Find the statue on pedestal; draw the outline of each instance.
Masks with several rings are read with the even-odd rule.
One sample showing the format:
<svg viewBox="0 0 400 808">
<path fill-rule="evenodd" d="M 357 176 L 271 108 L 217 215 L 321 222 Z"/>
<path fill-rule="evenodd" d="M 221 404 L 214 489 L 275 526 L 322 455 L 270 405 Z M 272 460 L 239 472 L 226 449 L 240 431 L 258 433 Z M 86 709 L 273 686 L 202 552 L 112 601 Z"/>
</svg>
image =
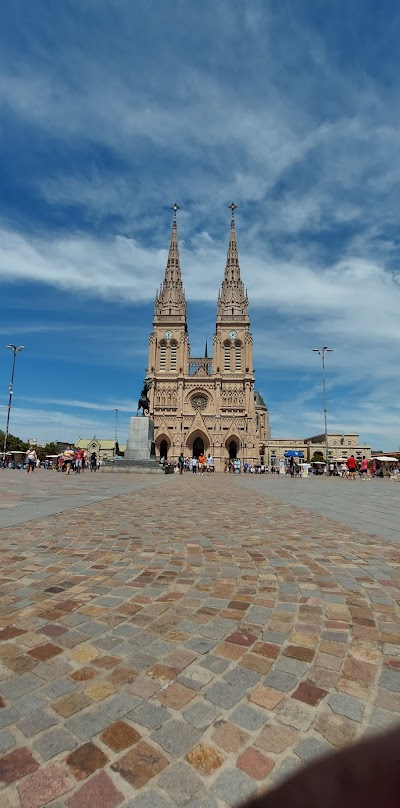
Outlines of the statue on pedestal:
<svg viewBox="0 0 400 808">
<path fill-rule="evenodd" d="M 140 408 L 142 411 L 142 415 L 145 416 L 146 414 L 149 415 L 150 409 L 150 403 L 148 397 L 148 393 L 152 386 L 152 380 L 145 380 L 143 386 L 138 403 L 137 411 L 139 415 Z"/>
</svg>

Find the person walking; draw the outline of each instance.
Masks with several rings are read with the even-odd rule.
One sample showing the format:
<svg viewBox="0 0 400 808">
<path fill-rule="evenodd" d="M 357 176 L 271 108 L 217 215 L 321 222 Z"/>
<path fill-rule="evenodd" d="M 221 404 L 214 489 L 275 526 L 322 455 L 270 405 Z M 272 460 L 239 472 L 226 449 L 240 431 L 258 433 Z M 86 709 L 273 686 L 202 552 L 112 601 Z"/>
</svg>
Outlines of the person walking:
<svg viewBox="0 0 400 808">
<path fill-rule="evenodd" d="M 197 473 L 198 463 L 198 458 L 194 456 L 192 459 L 192 473 L 195 474 Z"/>
<path fill-rule="evenodd" d="M 360 468 L 360 475 L 361 479 L 366 479 L 368 475 L 368 461 L 365 456 L 363 456 L 361 461 Z"/>
<path fill-rule="evenodd" d="M 79 474 L 83 470 L 84 454 L 84 450 L 79 448 L 76 450 L 75 457 L 75 472 Z"/>
<path fill-rule="evenodd" d="M 97 457 L 95 452 L 92 452 L 90 456 L 90 468 L 91 472 L 96 471 L 97 469 Z"/>
<path fill-rule="evenodd" d="M 349 479 L 356 480 L 355 475 L 357 468 L 357 463 L 355 458 L 352 454 L 347 460 L 347 466 L 349 473 Z"/>
<path fill-rule="evenodd" d="M 74 453 L 73 449 L 69 446 L 67 446 L 67 447 L 64 451 L 64 462 L 66 470 L 66 474 L 69 475 L 70 473 L 71 467 L 74 460 Z"/>
<path fill-rule="evenodd" d="M 37 460 L 37 455 L 35 449 L 31 446 L 30 446 L 26 453 L 25 461 L 26 463 L 26 469 L 27 473 L 34 472 Z"/>
<path fill-rule="evenodd" d="M 180 457 L 179 455 L 178 461 L 179 473 L 181 474 L 183 473 L 185 460 L 183 453 L 181 451 Z"/>
</svg>

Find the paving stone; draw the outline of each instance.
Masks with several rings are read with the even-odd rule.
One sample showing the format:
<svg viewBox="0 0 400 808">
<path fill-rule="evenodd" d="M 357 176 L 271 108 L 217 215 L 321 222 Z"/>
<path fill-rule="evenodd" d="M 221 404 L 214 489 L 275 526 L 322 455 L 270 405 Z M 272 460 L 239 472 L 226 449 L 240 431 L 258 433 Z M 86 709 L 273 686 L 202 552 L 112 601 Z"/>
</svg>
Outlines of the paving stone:
<svg viewBox="0 0 400 808">
<path fill-rule="evenodd" d="M 34 711 L 27 717 L 19 721 L 19 727 L 25 736 L 29 738 L 35 736 L 40 732 L 54 726 L 57 722 L 55 718 L 41 709 L 39 709 Z"/>
<path fill-rule="evenodd" d="M 12 733 L 8 730 L 0 731 L 0 752 L 1 754 L 12 748 L 16 743 L 15 739 Z"/>
<path fill-rule="evenodd" d="M 50 764 L 36 772 L 19 784 L 18 788 L 21 800 L 22 808 L 39 808 L 51 802 L 55 799 L 71 791 L 75 784 L 73 780 L 63 768 L 56 764 Z"/>
<path fill-rule="evenodd" d="M 56 699 L 62 696 L 72 692 L 76 689 L 77 685 L 70 678 L 63 677 L 52 682 L 45 687 L 44 687 L 42 692 L 46 694 L 50 699 Z"/>
<path fill-rule="evenodd" d="M 251 777 L 256 780 L 264 780 L 275 766 L 275 762 L 261 753 L 256 749 L 249 747 L 238 758 L 236 764 L 238 768 L 243 770 Z"/>
<path fill-rule="evenodd" d="M 278 785 L 285 781 L 295 773 L 298 769 L 300 765 L 300 761 L 295 757 L 291 756 L 287 756 L 282 763 L 276 766 L 274 770 L 270 773 L 270 779 L 274 785 Z"/>
<path fill-rule="evenodd" d="M 226 709 L 231 708 L 241 700 L 246 690 L 244 687 L 231 685 L 221 681 L 215 684 L 209 689 L 205 693 L 206 698 L 213 703 Z"/>
<path fill-rule="evenodd" d="M 354 721 L 361 723 L 363 719 L 365 706 L 363 703 L 352 697 L 337 693 L 330 696 L 327 700 L 327 702 L 335 714 L 344 716 Z"/>
<path fill-rule="evenodd" d="M 108 727 L 101 735 L 101 740 L 115 752 L 120 752 L 131 746 L 141 738 L 140 734 L 132 727 L 123 721 L 117 721 L 117 722 Z"/>
<path fill-rule="evenodd" d="M 192 765 L 199 773 L 205 776 L 209 776 L 222 766 L 226 759 L 223 754 L 211 747 L 201 742 L 188 752 L 185 756 L 186 761 Z"/>
<path fill-rule="evenodd" d="M 86 783 L 71 797 L 67 801 L 68 808 L 95 808 L 114 808 L 122 803 L 124 799 L 123 795 L 116 787 L 110 778 L 105 772 L 101 772 Z"/>
<path fill-rule="evenodd" d="M 177 757 L 183 754 L 196 743 L 200 735 L 200 732 L 184 721 L 180 721 L 176 719 L 172 719 L 164 724 L 161 728 L 154 730 L 151 734 L 151 738 L 168 752 L 172 757 Z"/>
<path fill-rule="evenodd" d="M 66 721 L 65 724 L 66 729 L 74 735 L 80 740 L 87 741 L 104 730 L 110 724 L 110 716 L 97 710 L 94 712 L 88 712 L 76 715 Z"/>
<path fill-rule="evenodd" d="M 11 679 L 0 683 L 0 692 L 7 698 L 14 701 L 31 692 L 43 685 L 43 680 L 31 672 L 28 672 L 21 675 L 12 677 Z"/>
<path fill-rule="evenodd" d="M 185 643 L 185 647 L 200 654 L 204 654 L 209 652 L 217 644 L 214 640 L 201 637 L 195 637 L 189 640 Z"/>
<path fill-rule="evenodd" d="M 252 671 L 248 670 L 244 670 L 240 668 L 235 668 L 224 675 L 223 679 L 228 682 L 232 685 L 241 687 L 248 689 L 254 686 L 260 681 L 261 677 L 257 672 Z"/>
<path fill-rule="evenodd" d="M 257 783 L 245 773 L 236 769 L 237 770 L 226 771 L 222 772 L 212 784 L 211 789 L 218 798 L 225 801 L 230 806 L 240 805 L 254 793 L 257 787 Z"/>
<path fill-rule="evenodd" d="M 227 752 L 236 752 L 246 744 L 250 737 L 250 735 L 241 728 L 232 723 L 223 721 L 219 721 L 215 725 L 216 728 L 211 736 L 215 744 L 223 749 Z"/>
<path fill-rule="evenodd" d="M 130 751 L 112 765 L 112 769 L 117 772 L 133 786 L 138 789 L 144 786 L 151 779 L 163 770 L 169 763 L 168 759 L 155 747 L 144 741 L 141 741 Z"/>
<path fill-rule="evenodd" d="M 302 677 L 307 672 L 309 668 L 308 664 L 299 660 L 293 658 L 281 656 L 276 662 L 273 669 L 274 670 L 280 671 L 292 674 L 298 677 Z"/>
<path fill-rule="evenodd" d="M 400 692 L 400 671 L 393 670 L 386 668 L 382 671 L 379 682 L 380 687 L 391 691 Z"/>
<path fill-rule="evenodd" d="M 93 742 L 87 742 L 82 746 L 75 750 L 67 757 L 66 762 L 77 780 L 84 780 L 96 770 L 105 766 L 108 761 L 107 756 Z"/>
<path fill-rule="evenodd" d="M 0 781 L 8 784 L 17 780 L 36 770 L 39 765 L 27 748 L 19 748 L 0 757 Z"/>
<path fill-rule="evenodd" d="M 297 702 L 291 699 L 288 699 L 277 707 L 275 714 L 276 720 L 289 726 L 299 730 L 306 731 L 310 729 L 315 719 L 315 712 L 308 706 L 302 706 Z"/>
<path fill-rule="evenodd" d="M 149 790 L 145 793 L 142 793 L 132 800 L 125 804 L 125 808 L 171 808 L 171 802 L 166 800 L 153 790 Z M 175 805 L 180 805 L 181 803 L 176 802 Z"/>
<path fill-rule="evenodd" d="M 266 718 L 265 713 L 260 710 L 253 709 L 253 708 L 244 704 L 236 708 L 230 716 L 230 720 L 247 730 L 254 731 L 258 729 L 266 723 Z"/>
<path fill-rule="evenodd" d="M 219 808 L 216 800 L 213 796 L 207 789 L 203 789 L 199 794 L 184 807 L 187 808 Z"/>
<path fill-rule="evenodd" d="M 76 739 L 62 727 L 59 727 L 43 734 L 34 742 L 33 746 L 45 761 L 49 760 L 62 752 L 74 749 L 77 744 Z"/>
<path fill-rule="evenodd" d="M 313 683 L 305 681 L 307 682 L 301 682 L 299 686 L 296 690 L 292 695 L 292 698 L 313 706 L 318 705 L 323 698 L 328 694 L 326 690 L 316 687 Z"/>
<path fill-rule="evenodd" d="M 180 762 L 174 765 L 171 765 L 159 775 L 158 781 L 158 785 L 166 791 L 175 806 L 184 806 L 202 789 L 202 781 L 194 772 L 191 766 L 183 762 Z M 148 808 L 155 808 L 152 804 Z"/>
<path fill-rule="evenodd" d="M 52 709 L 65 718 L 75 714 L 82 710 L 90 704 L 90 700 L 82 693 L 78 692 L 66 695 L 66 696 L 52 704 Z"/>
<path fill-rule="evenodd" d="M 273 752 L 278 754 L 286 750 L 289 746 L 293 746 L 297 741 L 299 737 L 299 733 L 292 728 L 273 725 L 271 723 L 262 729 L 256 740 L 256 745 L 268 752 Z"/>
<path fill-rule="evenodd" d="M 332 751 L 331 745 L 313 736 L 310 736 L 302 740 L 294 747 L 294 751 L 303 762 L 308 762 L 326 754 Z"/>
<path fill-rule="evenodd" d="M 163 706 L 151 703 L 147 703 L 138 707 L 128 714 L 126 717 L 136 723 L 149 729 L 153 729 L 161 727 L 166 721 L 171 718 L 171 713 Z"/>
<path fill-rule="evenodd" d="M 272 643 L 280 645 L 284 643 L 287 639 L 287 635 L 285 633 L 277 631 L 265 630 L 262 635 L 262 639 L 266 642 Z"/>
<path fill-rule="evenodd" d="M 279 671 L 270 671 L 265 678 L 264 682 L 266 686 L 285 692 L 289 692 L 297 685 L 298 681 L 298 677 L 291 674 Z"/>
<path fill-rule="evenodd" d="M 383 729 L 387 729 L 392 726 L 398 722 L 398 717 L 390 711 L 379 707 L 375 707 L 372 712 L 371 718 L 370 720 L 373 727 L 377 727 Z"/>
<path fill-rule="evenodd" d="M 358 733 L 358 729 L 359 725 L 355 722 L 341 716 L 322 712 L 317 717 L 314 726 L 315 731 L 319 733 L 333 746 L 340 748 L 355 741 Z"/>
<path fill-rule="evenodd" d="M 213 705 L 203 700 L 200 700 L 195 703 L 183 711 L 183 715 L 184 719 L 198 729 L 204 729 L 212 724 L 221 712 L 221 708 Z"/>
<path fill-rule="evenodd" d="M 18 721 L 20 717 L 19 712 L 14 708 L 5 708 L 0 710 L 0 728 L 6 727 Z"/>
</svg>

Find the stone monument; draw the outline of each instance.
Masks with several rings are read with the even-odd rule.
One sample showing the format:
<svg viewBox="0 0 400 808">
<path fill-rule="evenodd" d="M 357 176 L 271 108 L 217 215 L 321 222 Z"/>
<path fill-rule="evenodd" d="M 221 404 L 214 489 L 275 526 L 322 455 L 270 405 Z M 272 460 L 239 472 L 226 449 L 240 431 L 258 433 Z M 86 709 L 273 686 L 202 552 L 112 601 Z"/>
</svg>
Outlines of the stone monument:
<svg viewBox="0 0 400 808">
<path fill-rule="evenodd" d="M 154 420 L 145 412 L 149 413 L 149 403 L 147 395 L 152 383 L 145 380 L 138 404 L 138 414 L 130 418 L 130 425 L 128 438 L 125 453 L 123 458 L 117 458 L 102 467 L 102 471 L 123 472 L 127 472 L 131 471 L 147 473 L 151 472 L 162 473 L 163 469 L 158 462 L 155 455 L 154 430 Z M 139 409 L 142 409 L 142 416 L 139 416 Z"/>
</svg>

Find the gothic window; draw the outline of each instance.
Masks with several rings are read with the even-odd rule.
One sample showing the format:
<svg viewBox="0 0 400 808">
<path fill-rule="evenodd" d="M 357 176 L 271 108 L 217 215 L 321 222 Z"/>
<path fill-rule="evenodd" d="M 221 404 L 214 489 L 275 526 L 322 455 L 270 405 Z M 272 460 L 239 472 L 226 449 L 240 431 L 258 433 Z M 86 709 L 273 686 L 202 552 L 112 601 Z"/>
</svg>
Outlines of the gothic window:
<svg viewBox="0 0 400 808">
<path fill-rule="evenodd" d="M 166 368 L 166 353 L 167 347 L 165 342 L 161 342 L 163 343 L 160 343 L 160 370 L 165 370 Z"/>
<path fill-rule="evenodd" d="M 236 342 L 238 343 L 235 343 L 235 370 L 241 370 L 242 368 L 242 346 L 240 342 Z"/>
<path fill-rule="evenodd" d="M 208 400 L 206 396 L 201 394 L 200 394 L 193 396 L 191 399 L 191 403 L 192 407 L 196 410 L 203 410 L 207 407 Z"/>
<path fill-rule="evenodd" d="M 231 347 L 230 343 L 225 343 L 223 347 L 224 347 L 224 370 L 228 372 L 231 368 Z"/>
<path fill-rule="evenodd" d="M 172 371 L 176 371 L 177 367 L 177 343 L 171 343 L 170 352 L 170 370 Z"/>
</svg>

